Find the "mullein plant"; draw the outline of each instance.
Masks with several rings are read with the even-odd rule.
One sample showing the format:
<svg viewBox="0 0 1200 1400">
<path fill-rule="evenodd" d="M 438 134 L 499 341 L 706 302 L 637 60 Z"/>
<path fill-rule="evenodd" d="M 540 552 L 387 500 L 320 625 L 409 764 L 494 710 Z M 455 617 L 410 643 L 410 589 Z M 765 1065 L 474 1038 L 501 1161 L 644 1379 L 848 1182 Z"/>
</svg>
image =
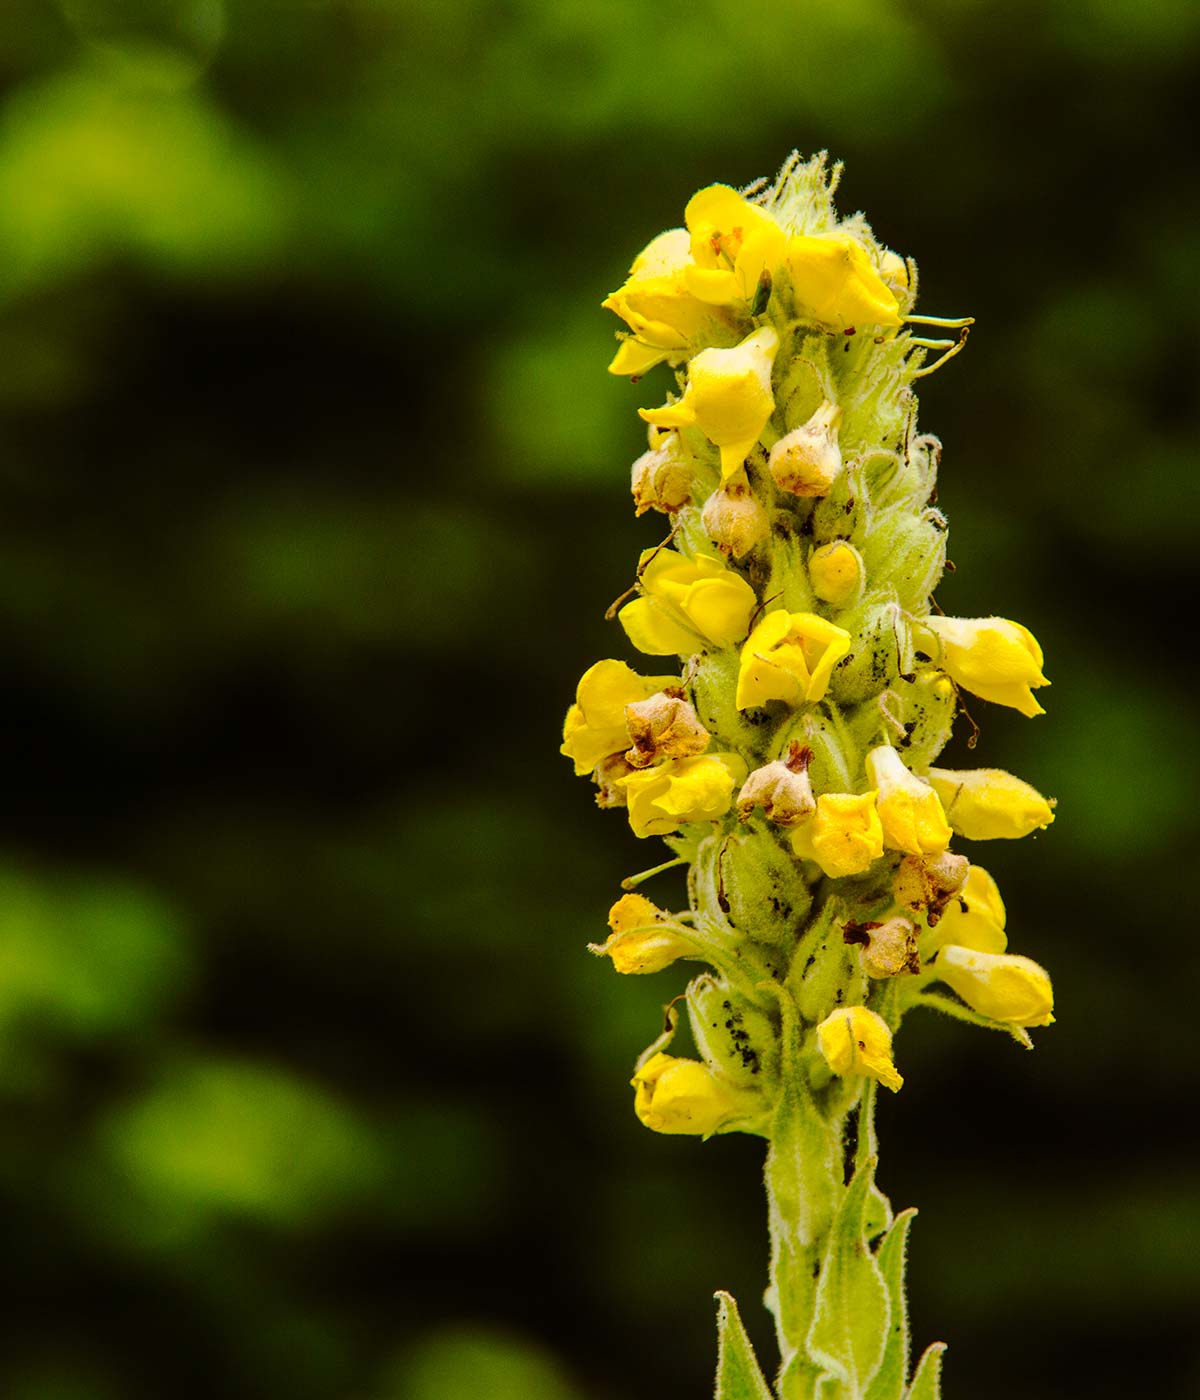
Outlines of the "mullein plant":
<svg viewBox="0 0 1200 1400">
<path fill-rule="evenodd" d="M 771 187 L 706 187 L 687 203 L 685 225 L 652 239 L 605 305 L 626 323 L 610 372 L 636 378 L 666 362 L 677 381 L 662 407 L 640 410 L 650 441 L 631 471 L 635 510 L 669 516 L 669 536 L 638 559 L 634 586 L 610 610 L 655 675 L 607 658 L 585 672 L 565 721 L 562 751 L 595 783 L 600 807 L 623 809 L 637 837 L 662 837 L 672 857 L 626 881 L 608 916 L 609 937 L 593 946 L 621 974 L 653 974 L 683 960 L 707 965 L 667 1007 L 663 1031 L 636 1061 L 633 1110 L 646 1127 L 664 1134 L 752 1133 L 765 1138 L 771 1281 L 766 1293 L 782 1356 L 772 1387 L 764 1377 L 731 1296 L 718 1292 L 717 1400 L 928 1400 L 939 1395 L 942 1343 L 931 1344 L 911 1369 L 904 1273 L 911 1209 L 895 1214 L 877 1184 L 876 1090 L 902 1088 L 892 1040 L 906 1011 L 925 1006 L 1030 1044 L 1028 1029 L 1053 1021 L 1051 979 L 1035 961 L 1007 952 L 1004 903 L 988 871 L 950 848 L 956 835 L 974 841 L 1028 836 L 1053 821 L 1052 804 L 1024 781 L 1000 770 L 938 768 L 963 691 L 1032 716 L 1043 713 L 1034 692 L 1047 685 L 1037 640 L 1013 620 L 945 617 L 930 596 L 946 567 L 946 522 L 934 503 L 940 443 L 917 429 L 913 384 L 962 348 L 970 322 L 915 315 L 917 267 L 881 245 L 861 214 L 840 220 L 832 203 L 838 175 L 821 156 L 804 164 L 794 156 Z M 687 866 L 687 909 L 664 908 L 639 891 L 653 875 Z M 694 1054 L 671 1053 L 681 1014 L 689 1025 Z"/>
</svg>

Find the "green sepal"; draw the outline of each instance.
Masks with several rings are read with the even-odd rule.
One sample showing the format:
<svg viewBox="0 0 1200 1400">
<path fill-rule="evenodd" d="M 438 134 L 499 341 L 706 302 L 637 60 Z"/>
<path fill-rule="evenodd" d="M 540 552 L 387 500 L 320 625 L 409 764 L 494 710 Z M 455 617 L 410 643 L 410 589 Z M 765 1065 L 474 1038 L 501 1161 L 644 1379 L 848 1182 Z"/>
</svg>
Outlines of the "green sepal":
<svg viewBox="0 0 1200 1400">
<path fill-rule="evenodd" d="M 891 1321 L 880 1367 L 866 1392 L 865 1400 L 901 1400 L 908 1373 L 910 1353 L 910 1333 L 905 1284 L 907 1239 L 910 1225 L 917 1212 L 915 1208 L 909 1208 L 898 1215 L 877 1250 L 876 1257 L 888 1291 L 891 1309 Z"/>
<path fill-rule="evenodd" d="M 870 1157 L 857 1168 L 836 1212 L 822 1262 L 812 1321 L 807 1340 L 807 1351 L 810 1358 L 841 1379 L 850 1395 L 858 1396 L 864 1391 L 881 1364 L 890 1323 L 890 1300 L 882 1272 L 867 1243 L 865 1219 L 874 1181 L 875 1157 Z"/>
<path fill-rule="evenodd" d="M 940 1380 L 942 1357 L 946 1349 L 946 1343 L 936 1342 L 927 1347 L 920 1360 L 912 1384 L 905 1393 L 904 1400 L 941 1400 Z"/>
<path fill-rule="evenodd" d="M 808 915 L 813 898 L 800 865 L 789 849 L 784 849 L 776 832 L 766 828 L 762 819 L 755 819 L 736 834 L 727 835 L 716 850 L 715 876 L 718 896 L 729 923 L 737 933 L 756 942 L 793 945 Z"/>
<path fill-rule="evenodd" d="M 714 1295 L 718 1302 L 717 1326 L 718 1330 L 718 1357 L 715 1387 L 715 1400 L 772 1400 L 771 1391 L 762 1373 L 749 1338 L 742 1323 L 736 1302 L 728 1292 L 719 1291 Z"/>
<path fill-rule="evenodd" d="M 1033 1049 L 1033 1041 L 1025 1028 L 988 1018 L 959 1002 L 937 993 L 924 992 L 911 1004 L 927 1007 L 959 1020 L 988 1029 L 1000 1031 L 1008 1035 L 1024 1048 L 1029 1050 Z"/>
</svg>

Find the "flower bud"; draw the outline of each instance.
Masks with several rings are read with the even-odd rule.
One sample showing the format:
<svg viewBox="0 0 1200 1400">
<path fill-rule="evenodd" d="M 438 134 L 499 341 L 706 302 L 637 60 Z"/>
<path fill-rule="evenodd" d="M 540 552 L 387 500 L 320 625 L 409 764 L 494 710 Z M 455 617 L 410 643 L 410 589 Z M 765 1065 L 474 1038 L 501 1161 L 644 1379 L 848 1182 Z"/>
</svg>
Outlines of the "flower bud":
<svg viewBox="0 0 1200 1400">
<path fill-rule="evenodd" d="M 624 974 L 643 974 L 661 971 L 679 958 L 694 955 L 697 946 L 687 937 L 685 927 L 671 920 L 669 915 L 639 894 L 625 894 L 613 905 L 608 918 L 611 935 L 603 945 L 593 943 L 588 947 L 593 953 L 611 957 L 615 971 Z"/>
<path fill-rule="evenodd" d="M 777 331 L 765 325 L 731 349 L 708 348 L 695 355 L 689 363 L 687 387 L 681 400 L 656 409 L 639 409 L 640 417 L 659 427 L 682 427 L 694 424 L 720 449 L 723 480 L 732 476 L 743 464 L 775 408 L 770 382 L 772 365 L 779 343 Z"/>
<path fill-rule="evenodd" d="M 1054 820 L 1053 801 L 1045 798 L 1030 785 L 1003 770 L 994 769 L 950 770 L 930 768 L 929 778 L 942 801 L 948 819 L 954 831 L 971 840 L 1016 839 L 1049 826 Z"/>
<path fill-rule="evenodd" d="M 876 791 L 860 794 L 822 793 L 812 816 L 791 831 L 792 848 L 798 856 L 816 862 L 828 878 L 839 878 L 862 873 L 883 854 L 883 830 L 875 804 Z"/>
<path fill-rule="evenodd" d="M 919 916 L 924 915 L 930 928 L 937 924 L 951 898 L 963 885 L 971 869 L 966 857 L 949 851 L 931 855 L 906 855 L 897 868 L 893 880 L 893 895 L 896 903 Z"/>
<path fill-rule="evenodd" d="M 812 893 L 804 878 L 802 866 L 775 841 L 762 836 L 750 835 L 745 837 L 727 836 L 717 842 L 711 876 L 715 901 L 738 936 L 767 944 L 780 944 L 790 948 L 811 907 Z"/>
<path fill-rule="evenodd" d="M 696 465 L 684 451 L 678 432 L 661 433 L 657 446 L 652 447 L 633 463 L 631 486 L 637 517 L 652 509 L 671 515 L 690 501 Z"/>
<path fill-rule="evenodd" d="M 843 925 L 843 940 L 847 945 L 859 945 L 861 966 L 868 977 L 876 980 L 919 973 L 921 966 L 915 926 L 908 920 L 900 917 L 894 917 L 881 923 L 870 922 L 863 924 L 851 921 Z"/>
<path fill-rule="evenodd" d="M 880 1016 L 862 1006 L 840 1007 L 817 1026 L 817 1044 L 831 1071 L 840 1076 L 860 1075 L 873 1077 L 893 1091 L 898 1091 L 904 1082 L 891 1060 L 892 1035 L 887 1025 Z"/>
<path fill-rule="evenodd" d="M 842 415 L 842 408 L 825 399 L 808 421 L 779 439 L 771 449 L 768 461 L 769 469 L 778 489 L 797 496 L 812 498 L 826 496 L 842 470 L 842 458 L 837 431 Z"/>
<path fill-rule="evenodd" d="M 941 646 L 941 665 L 959 685 L 986 700 L 1015 708 L 1030 717 L 1045 713 L 1030 690 L 1051 684 L 1042 673 L 1043 651 L 1031 633 L 1020 624 L 1001 618 L 964 619 L 930 616 L 923 623 L 937 638 Z"/>
<path fill-rule="evenodd" d="M 807 771 L 813 752 L 793 741 L 786 759 L 775 761 L 753 771 L 739 793 L 737 807 L 739 819 L 745 822 L 756 807 L 762 807 L 767 818 L 781 826 L 794 826 L 814 811 L 816 805 Z"/>
<path fill-rule="evenodd" d="M 938 953 L 934 966 L 939 977 L 973 1009 L 985 1017 L 1019 1027 L 1050 1025 L 1053 1021 L 1053 991 L 1049 974 L 1039 965 L 1024 956 L 981 952 L 953 945 L 946 945 Z"/>
<path fill-rule="evenodd" d="M 693 1040 L 704 1061 L 735 1085 L 752 1085 L 764 1078 L 769 1080 L 774 1071 L 776 1033 L 767 1015 L 725 983 L 707 973 L 690 982 L 686 997 Z"/>
<path fill-rule="evenodd" d="M 637 1070 L 631 1083 L 635 1090 L 635 1114 L 646 1127 L 663 1134 L 688 1134 L 708 1136 L 736 1115 L 739 1105 L 730 1089 L 711 1069 L 697 1061 L 675 1057 L 658 1052 Z"/>
<path fill-rule="evenodd" d="M 697 757 L 667 760 L 652 768 L 633 772 L 618 781 L 626 794 L 631 828 L 640 837 L 669 834 L 688 823 L 717 820 L 727 811 L 731 803 L 734 786 L 744 780 L 745 764 L 737 754 L 713 754 Z"/>
<path fill-rule="evenodd" d="M 878 696 L 883 689 L 914 669 L 911 625 L 900 607 L 891 599 L 881 602 L 878 594 L 871 593 L 853 612 L 842 614 L 841 619 L 853 641 L 852 648 L 832 676 L 831 689 L 834 699 L 841 705 L 856 705 Z"/>
<path fill-rule="evenodd" d="M 882 249 L 879 256 L 880 274 L 886 286 L 899 296 L 909 289 L 909 272 L 905 260 L 890 249 Z"/>
<path fill-rule="evenodd" d="M 907 763 L 914 768 L 923 769 L 939 754 L 949 740 L 956 710 L 956 696 L 953 684 L 945 673 L 931 669 L 920 669 L 912 681 L 905 681 L 894 687 L 901 700 L 899 717 L 903 722 L 904 738 L 897 741 L 905 756 Z"/>
<path fill-rule="evenodd" d="M 823 699 L 835 666 L 849 650 L 852 638 L 848 632 L 813 613 L 793 613 L 778 610 L 765 614 L 742 646 L 735 701 L 738 710 L 761 706 L 772 700 L 780 700 L 792 706 Z"/>
<path fill-rule="evenodd" d="M 862 541 L 863 556 L 873 589 L 894 588 L 899 601 L 906 610 L 924 612 L 929 598 L 945 570 L 946 534 L 944 519 L 934 512 L 915 515 L 906 512 L 880 511 L 875 520 L 875 526 Z"/>
<path fill-rule="evenodd" d="M 744 470 L 739 470 L 714 492 L 705 503 L 702 514 L 702 523 L 707 534 L 725 555 L 739 560 L 768 537 L 770 532 L 769 516 L 752 492 Z"/>
<path fill-rule="evenodd" d="M 862 557 L 857 549 L 846 540 L 836 540 L 814 550 L 809 559 L 808 571 L 814 595 L 834 608 L 843 608 L 855 602 L 861 593 L 864 579 L 864 566 Z"/>
<path fill-rule="evenodd" d="M 990 954 L 1003 953 L 1007 947 L 1005 907 L 994 879 L 982 866 L 972 865 L 965 881 L 956 895 L 948 900 L 936 932 L 926 943 L 926 953 L 929 957 L 940 947 L 947 944 Z"/>
<path fill-rule="evenodd" d="M 868 753 L 865 764 L 869 781 L 878 791 L 877 808 L 883 829 L 885 845 L 890 849 L 916 854 L 936 854 L 948 848 L 952 835 L 937 793 L 930 785 L 908 771 L 894 749 L 882 744 Z"/>
<path fill-rule="evenodd" d="M 699 720 L 695 710 L 680 687 L 669 687 L 645 700 L 628 704 L 625 709 L 628 732 L 632 745 L 625 756 L 630 765 L 639 769 L 648 767 L 663 758 L 684 758 L 702 754 L 708 747 L 711 737 Z"/>
</svg>

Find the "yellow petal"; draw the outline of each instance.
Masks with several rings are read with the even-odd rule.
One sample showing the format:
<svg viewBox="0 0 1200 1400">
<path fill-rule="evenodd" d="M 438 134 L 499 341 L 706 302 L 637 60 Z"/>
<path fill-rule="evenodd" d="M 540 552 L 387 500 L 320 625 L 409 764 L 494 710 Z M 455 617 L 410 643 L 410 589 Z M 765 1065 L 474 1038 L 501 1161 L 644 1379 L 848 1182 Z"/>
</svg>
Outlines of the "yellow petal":
<svg viewBox="0 0 1200 1400">
<path fill-rule="evenodd" d="M 961 889 L 949 901 L 937 925 L 922 938 L 922 950 L 927 958 L 945 943 L 981 952 L 996 954 L 1005 952 L 1007 945 L 1005 907 L 995 880 L 983 867 L 973 864 Z"/>
<path fill-rule="evenodd" d="M 691 262 L 690 241 L 691 236 L 686 228 L 676 228 L 665 231 L 650 242 L 635 259 L 630 269 L 631 276 L 638 279 L 675 274 Z"/>
<path fill-rule="evenodd" d="M 952 829 L 971 840 L 1017 839 L 1049 826 L 1054 820 L 1053 804 L 1029 784 L 1009 773 L 997 769 L 947 770 L 932 768 L 929 777 L 942 802 Z"/>
<path fill-rule="evenodd" d="M 908 771 L 896 751 L 887 744 L 874 749 L 867 755 L 866 766 L 869 780 L 878 790 L 877 808 L 883 829 L 885 845 L 891 849 L 917 855 L 934 855 L 946 850 L 953 838 L 936 789 Z"/>
<path fill-rule="evenodd" d="M 643 597 L 629 602 L 618 612 L 618 618 L 630 641 L 638 650 L 650 655 L 689 655 L 703 649 L 704 638 L 682 622 L 658 600 L 652 597 Z"/>
<path fill-rule="evenodd" d="M 1042 967 L 1026 957 L 1008 954 L 990 954 L 948 944 L 939 951 L 934 966 L 940 980 L 946 983 L 973 1009 L 990 1019 L 1021 1027 L 1049 1025 L 1053 1022 L 1053 990 L 1049 975 Z"/>
<path fill-rule="evenodd" d="M 706 1066 L 697 1061 L 673 1057 L 660 1052 L 651 1057 L 636 1073 L 631 1083 L 635 1090 L 635 1111 L 640 1121 L 648 1128 L 664 1134 L 688 1134 L 706 1136 L 714 1131 L 735 1114 L 738 1106 L 736 1099 L 727 1086 Z"/>
<path fill-rule="evenodd" d="M 777 611 L 766 614 L 742 647 L 735 704 L 739 710 L 762 705 L 771 700 L 780 700 L 792 705 L 819 700 L 825 695 L 834 667 L 849 650 L 853 640 L 849 633 L 815 614 Z"/>
<path fill-rule="evenodd" d="M 891 1052 L 892 1036 L 886 1022 L 874 1012 L 862 1006 L 837 1008 L 817 1028 L 818 1047 L 832 1072 L 841 1076 L 871 1076 L 895 1092 L 901 1088 L 903 1081 L 892 1060 Z"/>
<path fill-rule="evenodd" d="M 816 810 L 809 819 L 792 829 L 791 841 L 794 852 L 805 859 L 815 861 L 829 878 L 839 878 L 862 873 L 883 854 L 883 829 L 875 804 L 877 793 L 873 790 L 864 794 L 822 794 L 817 800 Z"/>
<path fill-rule="evenodd" d="M 896 297 L 873 267 L 863 246 L 847 234 L 795 235 L 789 240 L 786 257 L 798 310 L 806 310 L 816 321 L 841 329 L 859 325 L 897 327 L 902 323 Z"/>
<path fill-rule="evenodd" d="M 931 616 L 923 623 L 936 637 L 941 649 L 941 665 L 959 685 L 984 699 L 1012 707 L 1031 717 L 1045 712 L 1031 694 L 1031 689 L 1050 684 L 1041 671 L 1043 653 L 1035 637 L 1020 624 L 998 617 L 969 619 Z"/>
<path fill-rule="evenodd" d="M 620 344 L 616 353 L 606 369 L 613 375 L 638 377 L 668 358 L 671 352 L 646 345 L 632 337 L 626 337 Z"/>
</svg>

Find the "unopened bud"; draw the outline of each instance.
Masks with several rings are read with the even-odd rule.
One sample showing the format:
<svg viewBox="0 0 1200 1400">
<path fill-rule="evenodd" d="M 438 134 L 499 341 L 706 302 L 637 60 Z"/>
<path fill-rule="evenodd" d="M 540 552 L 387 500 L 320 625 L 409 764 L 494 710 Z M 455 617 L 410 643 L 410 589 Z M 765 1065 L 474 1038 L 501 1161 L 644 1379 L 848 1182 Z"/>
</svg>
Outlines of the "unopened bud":
<svg viewBox="0 0 1200 1400">
<path fill-rule="evenodd" d="M 685 758 L 705 753 L 711 738 L 681 689 L 667 688 L 644 701 L 626 704 L 625 715 L 632 746 L 624 755 L 631 767 L 643 769 L 664 758 Z"/>
<path fill-rule="evenodd" d="M 811 587 L 818 598 L 834 607 L 841 608 L 854 603 L 861 592 L 864 575 L 863 559 L 856 548 L 846 540 L 836 540 L 816 549 L 809 558 L 808 569 Z"/>
<path fill-rule="evenodd" d="M 781 826 L 794 826 L 814 811 L 816 804 L 807 770 L 813 752 L 793 740 L 787 759 L 775 761 L 753 771 L 740 791 L 737 803 L 738 817 L 745 822 L 756 808 L 762 807 L 767 818 Z"/>
<path fill-rule="evenodd" d="M 893 881 L 893 892 L 896 903 L 908 909 L 918 916 L 924 915 L 930 927 L 935 926 L 954 895 L 962 888 L 971 868 L 966 857 L 948 850 L 935 855 L 906 855 L 897 868 Z"/>
<path fill-rule="evenodd" d="M 695 466 L 681 445 L 678 432 L 659 433 L 659 441 L 633 463 L 631 486 L 638 516 L 652 509 L 669 514 L 676 512 L 690 501 Z"/>
<path fill-rule="evenodd" d="M 842 409 L 826 399 L 806 423 L 780 439 L 771 450 L 768 464 L 773 478 L 779 489 L 801 497 L 821 497 L 826 495 L 842 470 L 842 457 L 836 431 L 842 417 Z"/>
<path fill-rule="evenodd" d="M 725 556 L 740 559 L 770 535 L 769 516 L 752 492 L 744 470 L 739 470 L 709 497 L 703 508 L 702 521 L 706 532 Z"/>
<path fill-rule="evenodd" d="M 880 266 L 879 270 L 885 284 L 898 296 L 909 289 L 909 274 L 907 265 L 904 259 L 890 249 L 882 249 L 879 258 Z"/>
<path fill-rule="evenodd" d="M 867 976 L 876 980 L 919 973 L 921 967 L 915 926 L 908 920 L 900 917 L 894 917 L 881 923 L 857 923 L 852 921 L 843 925 L 843 938 L 846 945 L 859 945 L 861 965 Z"/>
<path fill-rule="evenodd" d="M 777 1038 L 769 1018 L 763 1011 L 723 981 L 705 973 L 690 983 L 686 996 L 692 1038 L 703 1060 L 733 1084 L 752 1085 L 761 1079 L 770 1080 L 775 1071 L 774 1057 Z"/>
</svg>

